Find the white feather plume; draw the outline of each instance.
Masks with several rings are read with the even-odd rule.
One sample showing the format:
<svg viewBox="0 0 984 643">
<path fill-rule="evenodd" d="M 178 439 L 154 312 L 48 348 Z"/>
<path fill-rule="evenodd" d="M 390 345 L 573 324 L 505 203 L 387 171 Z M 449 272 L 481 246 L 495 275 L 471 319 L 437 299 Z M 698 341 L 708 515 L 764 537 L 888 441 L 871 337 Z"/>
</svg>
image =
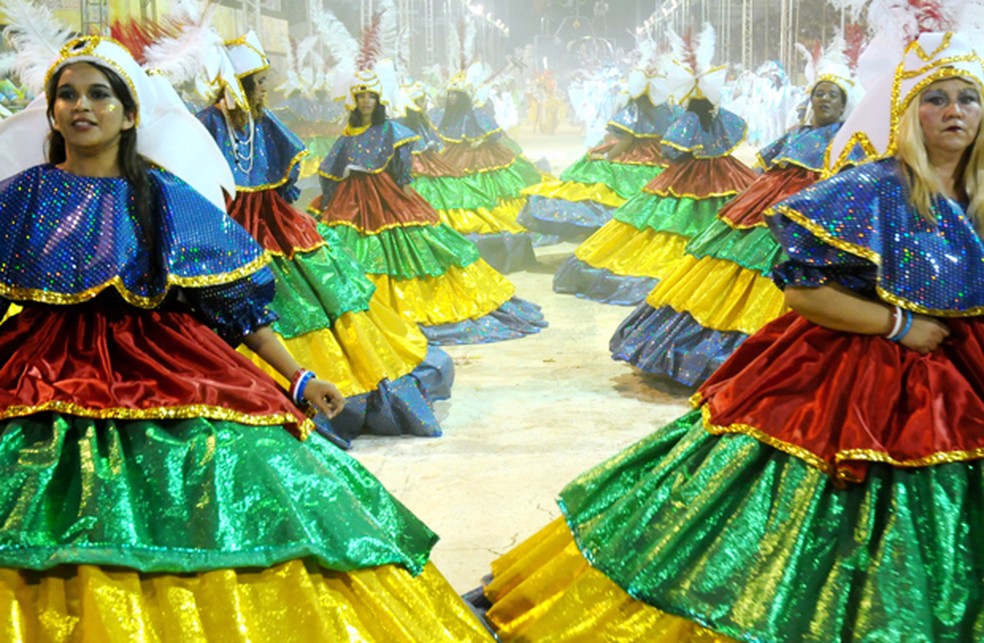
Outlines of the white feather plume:
<svg viewBox="0 0 984 643">
<path fill-rule="evenodd" d="M 695 45 L 695 59 L 698 73 L 703 73 L 711 68 L 716 45 L 716 34 L 714 29 L 710 23 L 705 23 L 701 32 Z"/>
<path fill-rule="evenodd" d="M 163 38 L 146 47 L 144 54 L 145 62 L 144 66 L 149 69 L 156 69 L 166 74 L 174 85 L 193 79 L 205 65 L 208 54 L 213 48 L 222 46 L 221 38 L 211 27 L 211 5 L 203 11 L 188 13 L 188 7 L 177 6 L 181 14 L 171 16 L 183 23 L 177 36 Z M 193 18 L 198 20 L 192 23 Z"/>
<path fill-rule="evenodd" d="M 5 15 L 9 24 L 4 30 L 5 36 L 17 53 L 14 69 L 22 81 L 34 94 L 43 91 L 44 77 L 51 64 L 58 58 L 60 50 L 73 36 L 72 32 L 61 24 L 47 7 L 37 5 L 26 0 L 0 0 L 0 13 Z"/>
<path fill-rule="evenodd" d="M 317 29 L 323 43 L 336 64 L 352 64 L 359 53 L 359 44 L 342 22 L 331 11 L 312 4 L 310 14 L 311 19 Z"/>
<path fill-rule="evenodd" d="M 17 57 L 16 53 L 8 52 L 9 53 L 0 54 L 0 78 L 4 78 L 14 73 L 14 67 Z"/>
<path fill-rule="evenodd" d="M 399 16 L 397 8 L 392 0 L 381 0 L 378 4 L 376 11 L 380 13 L 380 21 L 378 38 L 381 44 L 382 53 L 381 58 L 386 57 L 395 58 L 397 52 L 399 37 Z"/>
</svg>

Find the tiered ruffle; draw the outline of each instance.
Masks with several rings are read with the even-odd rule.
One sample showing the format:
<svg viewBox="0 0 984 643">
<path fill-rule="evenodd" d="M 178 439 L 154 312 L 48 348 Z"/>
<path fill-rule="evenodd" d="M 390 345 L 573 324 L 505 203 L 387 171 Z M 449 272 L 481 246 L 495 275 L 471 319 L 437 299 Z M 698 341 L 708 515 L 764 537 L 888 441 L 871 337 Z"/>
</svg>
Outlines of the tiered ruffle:
<svg viewBox="0 0 984 643">
<path fill-rule="evenodd" d="M 420 324 L 431 342 L 445 344 L 501 341 L 536 332 L 547 325 L 536 306 L 515 298 L 512 284 L 480 258 L 475 245 L 438 220 L 434 211 L 416 194 L 407 196 L 386 173 L 376 175 L 355 174 L 341 183 L 332 201 L 325 210 L 323 220 L 354 255 L 377 289 L 376 296 L 406 319 Z"/>
<path fill-rule="evenodd" d="M 649 373 L 665 376 L 687 385 L 699 385 L 716 370 L 746 338 L 767 323 L 787 311 L 782 293 L 770 280 L 771 269 L 780 261 L 781 248 L 765 226 L 762 214 L 766 208 L 812 183 L 817 174 L 797 167 L 769 171 L 721 209 L 718 219 L 688 243 L 684 255 L 616 331 L 610 343 L 613 359 L 626 361 Z"/>
<path fill-rule="evenodd" d="M 422 436 L 440 436 L 442 430 L 427 401 L 446 394 L 454 375 L 451 360 L 434 356 L 442 368 L 429 370 L 429 378 L 414 378 L 415 371 L 422 366 L 428 351 L 426 339 L 414 322 L 405 319 L 374 295 L 374 287 L 331 230 L 318 227 L 313 219 L 294 210 L 274 190 L 239 194 L 230 209 L 230 215 L 239 222 L 274 256 L 272 267 L 277 280 L 277 293 L 271 307 L 280 317 L 271 327 L 297 362 L 337 385 L 347 400 L 346 408 L 333 424 L 336 431 L 349 441 L 362 433 L 391 435 L 404 433 Z M 239 350 L 284 387 L 289 386 L 281 375 L 243 345 Z"/>
</svg>

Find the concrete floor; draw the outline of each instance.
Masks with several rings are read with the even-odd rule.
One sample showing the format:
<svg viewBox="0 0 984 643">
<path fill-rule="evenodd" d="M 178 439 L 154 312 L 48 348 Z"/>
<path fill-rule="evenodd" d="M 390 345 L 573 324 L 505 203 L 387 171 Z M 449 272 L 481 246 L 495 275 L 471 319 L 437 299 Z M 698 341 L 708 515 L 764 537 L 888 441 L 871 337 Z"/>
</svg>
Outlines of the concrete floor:
<svg viewBox="0 0 984 643">
<path fill-rule="evenodd" d="M 559 514 L 554 497 L 571 479 L 687 411 L 690 389 L 670 383 L 662 383 L 610 357 L 607 344 L 612 333 L 632 308 L 606 305 L 552 292 L 551 281 L 556 268 L 577 246 L 567 243 L 537 249 L 538 269 L 509 275 L 519 296 L 540 305 L 551 326 L 537 335 L 502 343 L 447 348 L 457 367 L 452 399 L 436 406 L 445 433 L 441 439 L 360 437 L 350 453 L 376 474 L 386 487 L 442 537 L 431 558 L 460 593 L 476 587 L 493 560 Z M 570 128 L 553 136 L 535 136 L 519 131 L 515 137 L 533 161 L 546 157 L 557 174 L 583 153 L 580 134 Z M 751 150 L 743 150 L 739 157 L 750 162 Z"/>
</svg>

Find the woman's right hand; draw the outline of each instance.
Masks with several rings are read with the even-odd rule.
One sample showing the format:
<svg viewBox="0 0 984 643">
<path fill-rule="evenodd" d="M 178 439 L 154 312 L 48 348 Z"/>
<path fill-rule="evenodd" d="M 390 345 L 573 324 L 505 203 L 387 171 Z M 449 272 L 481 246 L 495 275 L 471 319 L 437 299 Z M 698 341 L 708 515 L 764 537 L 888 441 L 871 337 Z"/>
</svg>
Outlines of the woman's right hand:
<svg viewBox="0 0 984 643">
<path fill-rule="evenodd" d="M 904 337 L 898 342 L 904 346 L 925 355 L 935 350 L 950 334 L 950 330 L 947 325 L 938 319 L 921 315 L 914 315 L 911 327 Z"/>
</svg>

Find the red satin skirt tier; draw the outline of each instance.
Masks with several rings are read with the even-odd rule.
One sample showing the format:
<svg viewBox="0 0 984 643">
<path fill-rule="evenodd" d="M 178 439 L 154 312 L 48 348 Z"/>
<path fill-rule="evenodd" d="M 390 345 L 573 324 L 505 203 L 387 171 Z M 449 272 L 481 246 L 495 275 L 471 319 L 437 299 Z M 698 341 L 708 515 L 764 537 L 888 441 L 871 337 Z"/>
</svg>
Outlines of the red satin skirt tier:
<svg viewBox="0 0 984 643">
<path fill-rule="evenodd" d="M 984 457 L 984 323 L 978 318 L 947 319 L 951 334 L 937 350 L 925 356 L 883 337 L 833 331 L 812 323 L 793 312 L 772 321 L 743 343 L 727 362 L 708 379 L 695 396 L 704 402 L 705 424 L 713 433 L 743 432 L 820 468 L 844 483 L 864 480 L 870 462 L 882 462 L 901 467 L 919 467 Z"/>
</svg>

